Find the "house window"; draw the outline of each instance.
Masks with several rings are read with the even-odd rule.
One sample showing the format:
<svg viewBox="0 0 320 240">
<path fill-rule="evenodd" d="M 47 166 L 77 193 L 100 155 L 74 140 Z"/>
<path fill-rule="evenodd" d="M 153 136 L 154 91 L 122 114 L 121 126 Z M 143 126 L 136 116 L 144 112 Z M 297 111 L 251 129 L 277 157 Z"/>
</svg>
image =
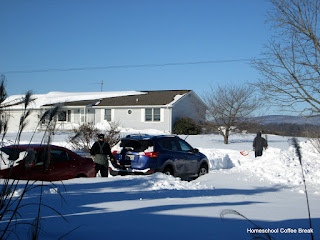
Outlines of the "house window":
<svg viewBox="0 0 320 240">
<path fill-rule="evenodd" d="M 104 120 L 109 121 L 107 122 L 111 122 L 111 109 L 105 109 L 104 114 Z"/>
<path fill-rule="evenodd" d="M 160 121 L 160 108 L 147 108 L 149 109 L 145 109 L 145 121 L 151 122 L 149 121 L 158 122 Z"/>
<path fill-rule="evenodd" d="M 70 122 L 71 122 L 71 110 L 66 110 L 68 111 L 61 111 L 58 116 L 58 121 L 67 122 L 65 121 Z"/>
<path fill-rule="evenodd" d="M 7 116 L 6 113 L 1 113 L 1 121 L 5 122 L 7 120 Z"/>
<path fill-rule="evenodd" d="M 160 108 L 154 108 L 153 111 L 153 121 L 160 121 Z"/>
</svg>

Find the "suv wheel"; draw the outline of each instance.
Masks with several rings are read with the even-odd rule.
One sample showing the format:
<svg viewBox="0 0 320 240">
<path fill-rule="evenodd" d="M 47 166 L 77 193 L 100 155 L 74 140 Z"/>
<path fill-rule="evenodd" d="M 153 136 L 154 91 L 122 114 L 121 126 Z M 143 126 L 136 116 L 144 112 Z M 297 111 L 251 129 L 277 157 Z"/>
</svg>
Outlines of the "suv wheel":
<svg viewBox="0 0 320 240">
<path fill-rule="evenodd" d="M 163 173 L 167 175 L 171 175 L 174 176 L 174 173 L 172 167 L 169 167 L 169 166 L 165 168 L 163 172 Z"/>
<path fill-rule="evenodd" d="M 208 173 L 208 166 L 206 164 L 202 164 L 199 170 L 199 172 L 198 176 L 200 176 L 204 175 Z"/>
</svg>

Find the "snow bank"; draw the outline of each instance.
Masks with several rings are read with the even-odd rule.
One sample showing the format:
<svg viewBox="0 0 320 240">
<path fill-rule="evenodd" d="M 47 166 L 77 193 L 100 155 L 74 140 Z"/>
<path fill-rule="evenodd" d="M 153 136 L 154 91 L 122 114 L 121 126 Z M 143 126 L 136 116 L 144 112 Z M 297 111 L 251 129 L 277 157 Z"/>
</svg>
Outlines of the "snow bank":
<svg viewBox="0 0 320 240">
<path fill-rule="evenodd" d="M 168 132 L 158 130 L 154 129 L 148 129 L 140 130 L 129 128 L 123 128 L 119 127 L 119 130 L 120 128 L 122 134 L 124 135 L 135 134 L 142 134 L 157 135 L 168 134 Z"/>
<path fill-rule="evenodd" d="M 252 156 L 247 159 L 240 161 L 240 164 L 238 170 L 243 171 L 250 172 L 255 175 L 259 176 L 262 179 L 267 179 L 275 183 L 288 185 L 293 186 L 300 186 L 303 182 L 302 173 L 302 169 L 298 158 L 295 153 L 295 149 L 291 146 L 286 150 L 281 150 L 275 147 L 271 147 L 265 151 L 262 157 L 255 158 Z M 320 186 L 320 162 L 319 155 L 309 141 L 305 142 L 300 143 L 302 155 L 302 160 L 303 172 L 306 180 L 308 184 Z"/>
<path fill-rule="evenodd" d="M 223 138 L 219 135 L 205 135 L 191 136 L 187 139 L 192 146 L 196 147 L 207 156 L 210 163 L 210 170 L 212 171 L 225 169 L 234 172 L 242 172 L 253 176 L 257 176 L 262 180 L 268 180 L 274 183 L 293 187 L 302 186 L 302 170 L 294 148 L 289 143 L 290 138 L 279 136 L 268 135 L 269 148 L 264 152 L 262 157 L 254 158 L 254 152 L 250 152 L 248 156 L 241 156 L 240 151 L 252 149 L 252 142 L 255 135 L 247 134 L 238 134 L 230 136 L 230 145 L 223 144 Z M 312 185 L 317 188 L 320 187 L 320 159 L 319 154 L 315 148 L 309 140 L 303 138 L 299 138 L 302 155 L 302 160 L 305 178 L 308 185 Z"/>
<path fill-rule="evenodd" d="M 109 130 L 111 128 L 110 123 L 109 123 L 105 120 L 101 122 L 100 122 L 95 125 L 96 128 L 102 131 L 105 130 Z"/>
<path fill-rule="evenodd" d="M 199 182 L 190 181 L 192 182 L 190 182 L 181 180 L 180 178 L 174 178 L 176 177 L 166 175 L 162 173 L 157 173 L 152 175 L 151 175 L 146 178 L 146 182 L 142 185 L 146 188 L 144 189 L 153 190 L 161 190 L 165 189 L 170 190 L 189 190 L 210 189 L 214 189 L 214 187 L 204 185 Z"/>
<path fill-rule="evenodd" d="M 230 169 L 234 167 L 235 167 L 235 165 L 228 154 L 221 153 L 220 151 L 211 149 L 199 149 L 200 151 L 206 155 L 209 161 L 210 169 L 211 170 Z"/>
</svg>

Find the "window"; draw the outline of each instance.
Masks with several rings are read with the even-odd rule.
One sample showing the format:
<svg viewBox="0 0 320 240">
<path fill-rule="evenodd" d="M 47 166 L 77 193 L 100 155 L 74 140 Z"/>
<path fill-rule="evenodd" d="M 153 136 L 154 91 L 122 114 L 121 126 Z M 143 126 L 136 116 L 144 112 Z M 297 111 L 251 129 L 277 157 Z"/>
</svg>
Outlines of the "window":
<svg viewBox="0 0 320 240">
<path fill-rule="evenodd" d="M 146 109 L 145 112 L 145 121 L 152 121 L 152 109 Z"/>
<path fill-rule="evenodd" d="M 178 151 L 179 149 L 178 143 L 177 143 L 176 139 L 172 138 L 166 138 L 168 139 L 163 139 L 159 141 L 160 146 L 165 149 L 168 150 L 174 151 Z"/>
<path fill-rule="evenodd" d="M 70 158 L 68 153 L 62 150 L 51 150 L 51 153 L 50 151 L 52 158 L 52 160 L 55 162 L 66 162 L 71 160 L 71 158 Z"/>
<path fill-rule="evenodd" d="M 1 119 L 3 122 L 7 120 L 7 116 L 6 113 L 1 113 Z"/>
<path fill-rule="evenodd" d="M 58 121 L 71 122 L 71 110 L 66 110 L 68 111 L 61 111 L 58 116 Z"/>
<path fill-rule="evenodd" d="M 58 121 L 65 121 L 68 119 L 66 118 L 67 114 L 66 111 L 61 111 L 58 116 Z"/>
<path fill-rule="evenodd" d="M 111 122 L 111 109 L 105 109 L 104 114 L 104 120 L 109 121 L 107 122 Z"/>
<path fill-rule="evenodd" d="M 153 111 L 153 121 L 160 121 L 160 108 L 154 108 Z"/>
<path fill-rule="evenodd" d="M 161 113 L 160 108 L 147 108 L 149 109 L 145 109 L 145 121 L 150 121 L 159 122 L 161 118 L 160 115 L 161 117 L 160 111 Z"/>
<path fill-rule="evenodd" d="M 179 143 L 182 151 L 187 152 L 192 151 L 193 148 L 187 143 L 185 141 L 181 140 L 179 140 Z"/>
</svg>

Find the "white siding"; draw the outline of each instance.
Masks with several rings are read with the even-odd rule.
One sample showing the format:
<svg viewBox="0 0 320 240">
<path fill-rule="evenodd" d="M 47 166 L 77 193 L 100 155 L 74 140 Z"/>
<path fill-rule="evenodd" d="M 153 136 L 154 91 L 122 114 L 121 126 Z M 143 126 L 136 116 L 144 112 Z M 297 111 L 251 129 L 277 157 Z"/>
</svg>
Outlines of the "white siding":
<svg viewBox="0 0 320 240">
<path fill-rule="evenodd" d="M 191 93 L 186 96 L 182 98 L 174 105 L 173 112 L 172 121 L 174 122 L 172 123 L 174 126 L 175 121 L 182 117 L 186 117 L 191 118 L 196 121 L 199 121 L 205 118 L 205 112 L 204 105 L 192 94 L 194 93 Z"/>
<path fill-rule="evenodd" d="M 12 110 L 10 111 L 6 111 L 6 116 L 8 119 L 8 132 L 18 132 L 19 127 L 20 119 L 23 113 L 23 111 L 21 110 Z M 35 111 L 31 111 L 31 113 L 26 120 L 26 122 L 28 122 L 25 128 L 23 129 L 26 131 L 31 131 L 35 129 L 36 129 L 37 126 L 39 121 L 40 111 L 38 110 L 33 110 Z"/>
<path fill-rule="evenodd" d="M 165 108 L 161 108 L 156 106 L 153 108 L 160 108 L 161 118 L 159 122 L 149 122 L 145 121 L 145 107 L 138 107 L 112 108 L 112 122 L 119 124 L 120 127 L 125 128 L 130 128 L 139 130 L 150 129 L 155 129 L 161 131 L 167 132 L 171 132 L 171 126 L 169 117 L 171 109 Z M 96 119 L 101 119 L 100 115 L 104 112 L 104 109 L 96 109 Z M 102 119 L 101 121 L 103 121 L 103 117 Z"/>
</svg>

